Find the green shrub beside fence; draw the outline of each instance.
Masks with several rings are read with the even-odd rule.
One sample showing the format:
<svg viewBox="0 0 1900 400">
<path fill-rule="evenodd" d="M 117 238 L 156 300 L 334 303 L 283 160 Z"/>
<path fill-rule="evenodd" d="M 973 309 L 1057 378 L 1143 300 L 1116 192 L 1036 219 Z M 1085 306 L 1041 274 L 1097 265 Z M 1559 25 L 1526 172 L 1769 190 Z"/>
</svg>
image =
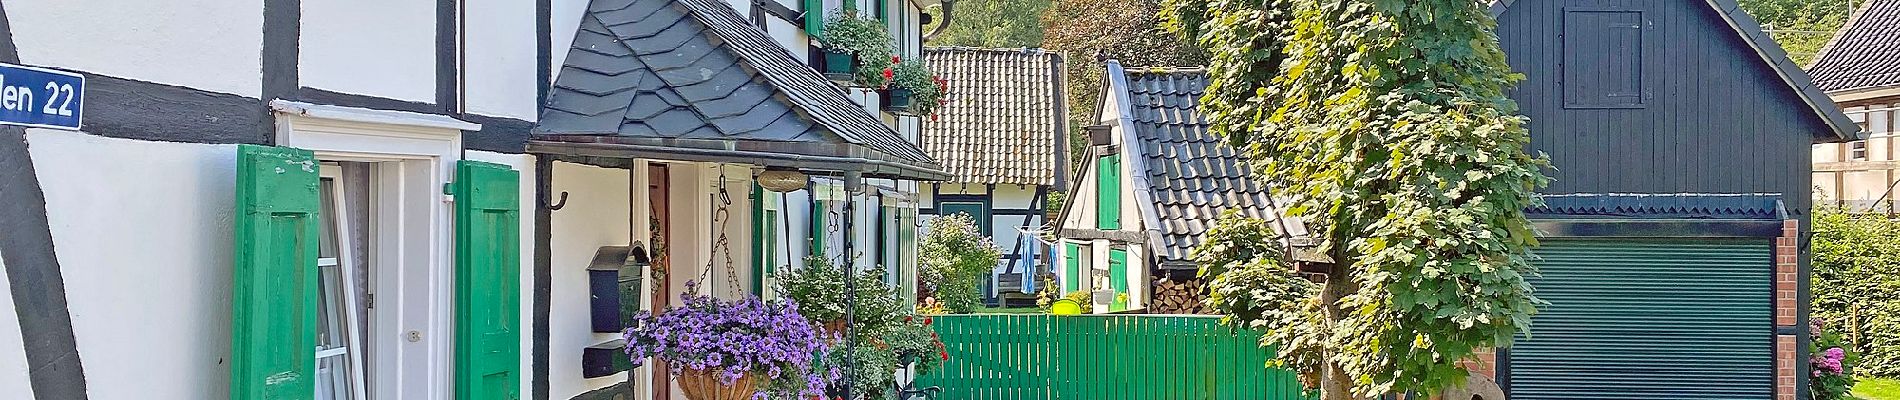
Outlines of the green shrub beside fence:
<svg viewBox="0 0 1900 400">
<path fill-rule="evenodd" d="M 1291 370 L 1264 367 L 1270 354 L 1256 346 L 1259 333 L 1250 331 L 1231 332 L 1213 317 L 1118 315 L 1114 316 L 988 315 L 954 315 L 934 317 L 934 325 L 946 346 L 950 359 L 942 369 L 922 378 L 919 386 L 942 386 L 941 400 L 1120 399 L 1186 399 L 1306 400 L 1312 398 L 1302 390 Z"/>
</svg>

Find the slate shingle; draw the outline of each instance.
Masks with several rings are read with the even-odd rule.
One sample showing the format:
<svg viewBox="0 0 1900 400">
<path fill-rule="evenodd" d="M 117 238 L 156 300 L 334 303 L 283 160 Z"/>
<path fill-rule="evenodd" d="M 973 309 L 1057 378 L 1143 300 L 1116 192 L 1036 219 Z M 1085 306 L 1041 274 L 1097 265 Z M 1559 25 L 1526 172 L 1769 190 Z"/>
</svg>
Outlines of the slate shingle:
<svg viewBox="0 0 1900 400">
<path fill-rule="evenodd" d="M 1208 131 L 1205 119 L 1195 110 L 1208 82 L 1203 69 L 1150 69 L 1130 68 L 1125 71 L 1130 110 L 1138 143 L 1132 143 L 1146 165 L 1145 172 L 1161 227 L 1161 255 L 1166 259 L 1189 260 L 1191 249 L 1201 243 L 1202 236 L 1227 210 L 1237 210 L 1244 216 L 1283 221 L 1274 226 L 1281 237 L 1304 234 L 1304 229 L 1297 222 L 1281 217 L 1265 187 L 1256 183 L 1244 157 Z"/>
<path fill-rule="evenodd" d="M 934 119 L 926 119 L 922 124 L 920 147 L 940 162 L 953 177 L 952 183 L 1054 185 L 1058 170 L 1058 153 L 1064 151 L 1058 139 L 1065 129 L 1061 91 L 1061 56 L 1036 49 L 997 49 L 954 47 L 925 48 L 924 60 L 948 85 L 946 100 Z"/>
<path fill-rule="evenodd" d="M 938 168 L 930 157 L 845 94 L 844 90 L 822 77 L 721 0 L 594 0 L 590 4 L 534 133 L 549 137 L 568 135 L 613 135 L 638 138 L 840 142 L 865 148 L 899 162 L 931 170 Z M 609 114 L 619 121 L 603 121 Z"/>
</svg>

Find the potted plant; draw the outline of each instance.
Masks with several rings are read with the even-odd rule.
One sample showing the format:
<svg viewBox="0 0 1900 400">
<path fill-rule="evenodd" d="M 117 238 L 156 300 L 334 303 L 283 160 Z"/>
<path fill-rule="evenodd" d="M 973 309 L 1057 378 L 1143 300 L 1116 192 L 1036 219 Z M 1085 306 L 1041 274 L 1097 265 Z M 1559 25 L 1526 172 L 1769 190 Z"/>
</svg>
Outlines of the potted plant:
<svg viewBox="0 0 1900 400">
<path fill-rule="evenodd" d="M 890 112 L 914 115 L 931 115 L 944 101 L 944 96 L 947 91 L 947 81 L 933 74 L 923 62 L 915 59 L 899 61 L 894 58 L 895 63 L 890 70 L 890 81 L 884 96 L 885 102 L 883 109 Z"/>
<path fill-rule="evenodd" d="M 665 361 L 687 398 L 695 400 L 734 400 L 760 398 L 811 398 L 823 394 L 826 378 L 815 369 L 814 355 L 823 353 L 825 345 L 795 304 L 762 300 L 749 296 L 739 300 L 729 301 L 696 294 L 694 283 L 689 281 L 680 305 L 669 308 L 658 315 L 638 314 L 633 317 L 633 326 L 625 331 L 626 352 L 636 368 L 650 356 Z"/>
<path fill-rule="evenodd" d="M 914 368 L 914 372 L 919 375 L 925 374 L 939 367 L 949 359 L 947 350 L 936 331 L 931 327 L 932 317 L 911 315 L 906 317 L 883 334 L 883 340 L 891 349 L 900 365 Z"/>
<path fill-rule="evenodd" d="M 855 301 L 852 318 L 854 330 L 859 333 L 880 332 L 892 323 L 904 307 L 898 300 L 895 290 L 883 281 L 883 273 L 879 270 L 864 270 L 852 277 L 852 290 L 848 293 L 845 286 L 846 275 L 844 270 L 821 258 L 808 258 L 805 267 L 781 272 L 776 282 L 777 292 L 799 305 L 801 312 L 812 324 L 822 326 L 828 333 L 841 334 L 845 326 L 847 301 Z"/>
<path fill-rule="evenodd" d="M 829 17 L 817 38 L 823 50 L 822 71 L 827 78 L 836 81 L 847 82 L 864 87 L 882 87 L 889 79 L 881 73 L 888 68 L 887 60 L 891 59 L 893 40 L 883 22 L 879 20 L 860 16 L 855 10 L 847 10 Z"/>
</svg>

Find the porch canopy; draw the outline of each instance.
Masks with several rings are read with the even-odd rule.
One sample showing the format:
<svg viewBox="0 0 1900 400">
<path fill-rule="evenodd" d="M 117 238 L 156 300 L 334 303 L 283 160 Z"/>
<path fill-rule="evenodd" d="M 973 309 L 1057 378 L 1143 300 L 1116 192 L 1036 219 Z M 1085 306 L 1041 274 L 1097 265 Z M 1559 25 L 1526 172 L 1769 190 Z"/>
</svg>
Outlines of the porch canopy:
<svg viewBox="0 0 1900 400">
<path fill-rule="evenodd" d="M 916 180 L 943 180 L 948 176 L 930 156 L 900 136 L 863 105 L 851 100 L 843 90 L 797 59 L 792 53 L 721 0 L 592 0 L 527 147 L 530 152 L 585 159 L 650 159 L 755 164 L 768 168 L 861 172 L 864 176 Z"/>
</svg>

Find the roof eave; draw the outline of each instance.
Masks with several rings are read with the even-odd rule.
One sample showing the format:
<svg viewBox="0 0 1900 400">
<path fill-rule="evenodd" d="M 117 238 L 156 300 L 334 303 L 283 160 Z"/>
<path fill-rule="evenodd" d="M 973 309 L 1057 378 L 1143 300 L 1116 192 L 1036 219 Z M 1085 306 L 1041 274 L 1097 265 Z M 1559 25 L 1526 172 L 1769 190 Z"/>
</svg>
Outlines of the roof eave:
<svg viewBox="0 0 1900 400">
<path fill-rule="evenodd" d="M 860 145 L 812 142 L 786 142 L 739 140 L 669 139 L 631 137 L 611 135 L 559 134 L 535 134 L 528 142 L 527 150 L 531 153 L 637 159 L 648 159 L 750 164 L 768 168 L 786 168 L 817 171 L 858 171 L 868 176 L 923 181 L 942 181 L 953 178 L 936 163 L 902 159 Z"/>
</svg>

